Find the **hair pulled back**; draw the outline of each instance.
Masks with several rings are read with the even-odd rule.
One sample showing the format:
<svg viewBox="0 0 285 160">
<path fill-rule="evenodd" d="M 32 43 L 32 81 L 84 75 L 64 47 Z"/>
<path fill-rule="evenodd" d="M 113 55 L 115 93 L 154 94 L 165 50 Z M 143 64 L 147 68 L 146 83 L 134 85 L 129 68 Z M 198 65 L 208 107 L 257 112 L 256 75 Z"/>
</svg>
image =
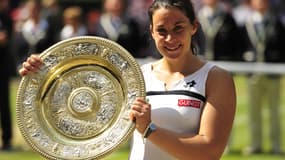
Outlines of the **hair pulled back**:
<svg viewBox="0 0 285 160">
<path fill-rule="evenodd" d="M 153 13 L 158 9 L 163 8 L 177 8 L 184 13 L 186 17 L 188 17 L 190 23 L 193 24 L 196 19 L 196 17 L 193 5 L 191 1 L 192 0 L 154 0 L 150 7 L 149 6 L 148 14 L 150 21 L 151 25 L 153 21 L 152 15 L 153 17 Z"/>
</svg>

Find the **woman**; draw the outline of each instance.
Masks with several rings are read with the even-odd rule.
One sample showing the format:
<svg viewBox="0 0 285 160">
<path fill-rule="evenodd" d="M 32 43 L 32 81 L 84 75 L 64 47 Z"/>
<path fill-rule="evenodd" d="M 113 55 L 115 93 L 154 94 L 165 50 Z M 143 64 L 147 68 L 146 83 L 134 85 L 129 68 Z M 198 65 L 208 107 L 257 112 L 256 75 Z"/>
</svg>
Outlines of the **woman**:
<svg viewBox="0 0 285 160">
<path fill-rule="evenodd" d="M 151 160 L 164 159 L 162 160 L 175 159 L 216 160 L 221 157 L 225 148 L 232 126 L 234 118 L 236 103 L 236 99 L 234 83 L 230 74 L 226 71 L 220 68 L 198 58 L 195 54 L 192 47 L 192 36 L 196 33 L 198 25 L 191 2 L 188 0 L 155 0 L 149 10 L 150 22 L 150 30 L 158 50 L 163 57 L 159 60 L 142 66 L 142 70 L 144 75 L 146 85 L 147 95 L 146 99 L 138 97 L 132 106 L 130 117 L 136 124 L 130 156 L 130 160 L 137 160 L 144 159 Z M 18 71 L 22 76 L 31 73 L 36 72 L 41 62 L 38 56 L 33 55 L 23 63 L 23 67 Z"/>
<path fill-rule="evenodd" d="M 161 159 L 165 160 L 172 159 L 216 160 L 220 158 L 225 148 L 232 126 L 235 112 L 236 102 L 235 88 L 233 80 L 229 73 L 218 67 L 201 60 L 196 56 L 192 47 L 192 36 L 196 33 L 198 25 L 191 2 L 188 0 L 155 0 L 149 10 L 150 25 L 150 30 L 158 50 L 163 57 L 158 61 L 142 66 L 142 70 L 144 75 L 147 93 L 147 100 L 139 98 L 134 102 L 130 116 L 136 123 L 136 130 L 134 134 L 132 148 L 130 156 L 130 160 L 138 160 L 143 159 L 152 160 Z"/>
</svg>

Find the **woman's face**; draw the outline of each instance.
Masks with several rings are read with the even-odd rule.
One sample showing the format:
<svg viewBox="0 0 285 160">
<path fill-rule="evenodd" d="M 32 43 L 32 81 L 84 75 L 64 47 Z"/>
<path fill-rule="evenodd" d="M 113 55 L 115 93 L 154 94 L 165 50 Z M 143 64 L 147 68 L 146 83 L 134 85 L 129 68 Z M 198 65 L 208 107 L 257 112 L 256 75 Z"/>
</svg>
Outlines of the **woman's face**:
<svg viewBox="0 0 285 160">
<path fill-rule="evenodd" d="M 191 39 L 192 35 L 194 35 L 197 29 L 197 25 L 192 25 L 189 20 L 179 9 L 173 8 L 161 8 L 154 11 L 153 16 L 153 21 L 150 29 L 157 48 L 162 55 L 171 58 L 177 58 L 184 54 L 189 54 L 190 51 L 191 53 Z"/>
</svg>

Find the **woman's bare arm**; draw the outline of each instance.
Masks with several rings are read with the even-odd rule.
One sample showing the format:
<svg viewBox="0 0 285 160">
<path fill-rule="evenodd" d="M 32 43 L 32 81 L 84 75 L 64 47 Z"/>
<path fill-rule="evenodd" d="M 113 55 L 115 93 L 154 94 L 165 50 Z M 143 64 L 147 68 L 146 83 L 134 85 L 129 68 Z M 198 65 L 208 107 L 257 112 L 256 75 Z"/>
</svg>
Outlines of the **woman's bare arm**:
<svg viewBox="0 0 285 160">
<path fill-rule="evenodd" d="M 219 68 L 215 68 L 210 71 L 207 82 L 207 86 L 206 95 L 207 100 L 202 114 L 199 133 L 196 135 L 179 135 L 164 129 L 159 128 L 148 137 L 150 141 L 177 158 L 183 160 L 183 159 L 192 160 L 190 159 L 198 160 L 217 160 L 221 157 L 228 140 L 231 130 L 233 123 L 235 113 L 236 105 L 236 96 L 234 82 L 231 75 L 227 72 Z"/>
</svg>

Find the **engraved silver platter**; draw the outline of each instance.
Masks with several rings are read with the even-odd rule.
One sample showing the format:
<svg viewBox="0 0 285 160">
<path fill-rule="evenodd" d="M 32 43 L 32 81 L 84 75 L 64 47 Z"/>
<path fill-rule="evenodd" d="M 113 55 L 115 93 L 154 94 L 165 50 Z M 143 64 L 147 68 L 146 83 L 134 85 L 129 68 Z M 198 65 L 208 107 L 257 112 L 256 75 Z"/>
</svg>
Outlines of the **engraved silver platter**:
<svg viewBox="0 0 285 160">
<path fill-rule="evenodd" d="M 50 159 L 82 160 L 91 159 L 100 159 L 111 153 L 129 139 L 134 129 L 134 123 L 129 118 L 130 107 L 136 97 L 145 97 L 145 86 L 142 74 L 139 65 L 133 57 L 123 47 L 112 41 L 103 38 L 92 36 L 82 36 L 61 41 L 44 51 L 40 56 L 44 62 L 38 73 L 28 75 L 22 78 L 18 89 L 17 98 L 17 123 L 24 138 L 34 151 L 38 152 L 44 157 Z"/>
</svg>

